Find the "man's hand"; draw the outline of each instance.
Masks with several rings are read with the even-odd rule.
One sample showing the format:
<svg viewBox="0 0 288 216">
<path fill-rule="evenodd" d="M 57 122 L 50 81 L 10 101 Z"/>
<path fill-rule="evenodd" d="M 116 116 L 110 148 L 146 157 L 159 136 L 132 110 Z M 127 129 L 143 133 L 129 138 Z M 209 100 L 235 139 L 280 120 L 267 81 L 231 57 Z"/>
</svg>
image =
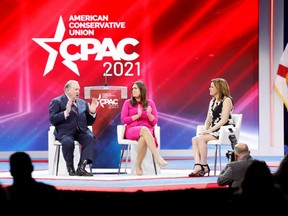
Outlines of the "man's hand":
<svg viewBox="0 0 288 216">
<path fill-rule="evenodd" d="M 73 103 L 75 100 L 74 99 L 70 99 L 70 101 L 69 99 L 66 105 L 66 110 L 67 114 L 69 114 L 71 110 L 71 108 L 73 104 Z"/>
<path fill-rule="evenodd" d="M 93 97 L 91 103 L 91 105 L 88 101 L 89 111 L 90 113 L 95 114 L 96 112 L 96 110 L 99 105 L 99 103 L 96 98 Z"/>
</svg>

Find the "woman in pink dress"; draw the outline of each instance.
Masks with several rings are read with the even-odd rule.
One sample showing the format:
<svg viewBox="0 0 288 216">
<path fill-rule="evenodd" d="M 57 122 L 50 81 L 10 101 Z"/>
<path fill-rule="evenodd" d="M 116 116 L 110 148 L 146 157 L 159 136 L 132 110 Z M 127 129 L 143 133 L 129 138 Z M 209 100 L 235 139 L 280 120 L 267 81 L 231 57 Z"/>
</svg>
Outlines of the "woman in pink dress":
<svg viewBox="0 0 288 216">
<path fill-rule="evenodd" d="M 137 81 L 132 84 L 132 94 L 131 99 L 128 99 L 124 102 L 121 113 L 121 120 L 123 124 L 126 124 L 125 138 L 138 141 L 138 148 L 136 168 L 136 175 L 143 175 L 143 171 L 141 166 L 148 147 L 154 156 L 157 163 L 162 167 L 168 164 L 161 156 L 157 150 L 158 144 L 154 134 L 154 127 L 158 121 L 158 115 L 156 107 L 153 101 L 147 99 L 147 89 L 145 83 L 141 81 Z"/>
</svg>

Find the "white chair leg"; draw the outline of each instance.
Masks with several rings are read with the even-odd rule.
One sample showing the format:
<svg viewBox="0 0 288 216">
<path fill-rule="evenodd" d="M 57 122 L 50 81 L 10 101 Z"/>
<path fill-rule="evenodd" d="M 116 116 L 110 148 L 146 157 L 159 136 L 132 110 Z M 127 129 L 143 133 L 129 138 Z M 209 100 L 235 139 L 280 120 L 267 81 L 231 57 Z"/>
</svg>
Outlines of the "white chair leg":
<svg viewBox="0 0 288 216">
<path fill-rule="evenodd" d="M 93 174 L 92 164 L 90 162 L 89 167 L 90 173 Z"/>
<path fill-rule="evenodd" d="M 127 173 L 127 170 L 128 160 L 130 156 L 131 152 L 131 145 L 128 145 L 126 155 L 125 169 L 125 173 Z"/>
<path fill-rule="evenodd" d="M 120 159 L 118 167 L 118 176 L 120 173 L 121 168 L 122 164 L 122 161 L 124 153 L 124 145 L 122 145 L 121 148 L 121 152 Z"/>
<path fill-rule="evenodd" d="M 121 170 L 123 158 L 124 156 L 125 148 L 129 146 L 127 145 L 122 145 L 121 148 L 121 154 L 119 163 L 118 168 L 118 175 L 119 175 Z M 125 161 L 127 161 L 127 152 L 126 155 Z M 125 167 L 125 171 L 126 173 L 126 169 Z M 128 151 L 128 148 L 127 149 Z M 126 165 L 125 166 L 126 168 Z"/>
<path fill-rule="evenodd" d="M 216 176 L 216 172 L 217 160 L 217 159 L 218 145 L 215 145 L 215 152 L 214 165 L 214 176 Z"/>
<path fill-rule="evenodd" d="M 155 175 L 157 175 L 157 169 L 154 156 L 152 153 L 153 167 L 154 165 Z"/>
<path fill-rule="evenodd" d="M 219 161 L 220 169 L 220 173 L 222 170 L 221 157 L 221 145 L 219 145 Z"/>
<path fill-rule="evenodd" d="M 59 166 L 60 156 L 60 146 L 56 146 L 55 156 L 56 162 L 56 172 L 55 173 L 57 177 L 58 175 Z"/>
</svg>

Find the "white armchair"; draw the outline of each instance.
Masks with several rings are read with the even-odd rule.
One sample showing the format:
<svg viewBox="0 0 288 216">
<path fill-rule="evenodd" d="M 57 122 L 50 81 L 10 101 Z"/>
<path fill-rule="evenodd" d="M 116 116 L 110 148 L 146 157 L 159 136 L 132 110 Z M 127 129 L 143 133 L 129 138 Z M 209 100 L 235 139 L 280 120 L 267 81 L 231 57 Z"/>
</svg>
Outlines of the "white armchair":
<svg viewBox="0 0 288 216">
<path fill-rule="evenodd" d="M 207 143 L 207 145 L 215 145 L 215 149 L 214 168 L 214 175 L 216 175 L 217 158 L 219 154 L 219 161 L 220 171 L 222 170 L 221 157 L 221 146 L 225 145 L 228 146 L 228 145 L 231 146 L 231 142 L 229 138 L 229 135 L 233 135 L 234 134 L 237 140 L 237 142 L 239 141 L 240 131 L 242 123 L 242 114 L 232 114 L 232 117 L 234 121 L 235 125 L 235 127 L 231 125 L 223 126 L 220 129 L 219 139 L 217 140 L 212 140 Z M 204 129 L 204 125 L 198 125 L 196 129 L 196 134 L 200 134 L 203 129 Z"/>
<path fill-rule="evenodd" d="M 61 152 L 62 148 L 62 144 L 57 140 L 55 138 L 54 134 L 55 126 L 51 125 L 50 125 L 48 133 L 48 174 L 57 176 L 58 174 L 63 175 L 69 175 L 66 167 L 66 163 L 64 159 L 63 155 Z M 77 167 L 79 162 L 80 158 L 81 145 L 76 141 L 73 143 L 75 144 L 74 155 L 74 167 Z M 89 164 L 90 172 L 92 172 L 92 169 L 91 164 Z M 88 126 L 88 127 L 92 132 L 92 126 Z"/>
<path fill-rule="evenodd" d="M 125 139 L 124 137 L 126 126 L 127 125 L 117 125 L 117 135 L 118 143 L 123 146 L 121 148 L 121 153 L 120 160 L 118 168 L 118 174 L 120 174 L 124 154 L 126 155 L 125 160 L 125 169 L 124 173 L 126 173 L 128 161 L 128 160 L 130 156 L 131 162 L 131 174 L 135 174 L 136 172 L 136 162 L 137 158 L 138 142 L 133 140 Z M 147 150 L 146 154 L 142 163 L 143 174 L 150 174 L 155 173 L 156 176 L 160 171 L 160 166 L 155 162 L 154 157 L 151 151 L 147 148 Z M 155 136 L 158 142 L 158 151 L 160 148 L 160 126 L 156 125 L 155 124 L 154 130 Z"/>
</svg>

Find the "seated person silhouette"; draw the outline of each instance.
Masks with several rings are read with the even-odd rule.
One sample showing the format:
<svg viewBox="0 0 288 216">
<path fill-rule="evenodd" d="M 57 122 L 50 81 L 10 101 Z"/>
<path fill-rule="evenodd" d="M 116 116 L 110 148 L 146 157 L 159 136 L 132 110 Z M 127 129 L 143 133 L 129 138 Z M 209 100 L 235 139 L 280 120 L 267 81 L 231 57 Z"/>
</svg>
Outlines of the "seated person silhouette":
<svg viewBox="0 0 288 216">
<path fill-rule="evenodd" d="M 277 169 L 273 174 L 273 178 L 276 185 L 278 187 L 281 189 L 287 198 L 288 200 L 288 155 L 286 152 L 286 154 L 280 163 L 280 164 Z"/>
<path fill-rule="evenodd" d="M 238 189 L 233 195 L 230 203 L 231 211 L 237 209 L 237 214 L 243 214 L 247 213 L 247 208 L 239 208 L 239 206 L 249 206 L 249 213 L 258 213 L 260 210 L 268 213 L 272 213 L 278 215 L 287 209 L 287 200 L 284 195 L 284 194 L 279 188 L 275 186 L 272 173 L 266 162 L 254 159 L 248 167 L 245 172 L 244 177 Z"/>
<path fill-rule="evenodd" d="M 51 185 L 36 181 L 32 176 L 32 172 L 35 170 L 30 157 L 27 153 L 23 152 L 15 152 L 10 157 L 10 173 L 13 178 L 13 184 L 6 187 L 6 190 L 9 202 L 13 204 L 18 204 L 29 203 L 34 205 L 36 203 L 42 205 L 47 206 L 47 203 L 53 201 L 54 204 L 61 200 L 60 192 L 53 186 Z"/>
</svg>

